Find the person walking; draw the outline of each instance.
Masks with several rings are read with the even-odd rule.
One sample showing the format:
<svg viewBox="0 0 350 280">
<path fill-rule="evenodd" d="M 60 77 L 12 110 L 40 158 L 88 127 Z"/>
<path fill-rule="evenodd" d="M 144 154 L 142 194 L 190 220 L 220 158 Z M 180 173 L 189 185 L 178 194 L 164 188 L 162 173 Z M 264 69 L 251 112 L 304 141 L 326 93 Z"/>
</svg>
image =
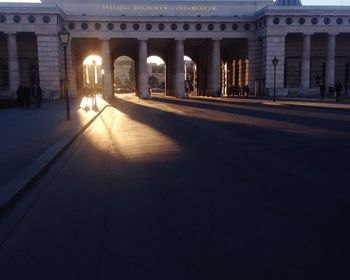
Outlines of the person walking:
<svg viewBox="0 0 350 280">
<path fill-rule="evenodd" d="M 344 96 L 347 96 L 349 92 L 349 87 L 348 83 L 345 83 L 344 86 Z"/>
<path fill-rule="evenodd" d="M 24 96 L 25 104 L 27 108 L 30 108 L 31 104 L 31 88 L 28 86 L 24 88 L 23 93 L 24 91 Z"/>
<path fill-rule="evenodd" d="M 18 105 L 19 107 L 23 108 L 25 103 L 24 98 L 24 89 L 22 85 L 19 85 L 16 92 Z"/>
<path fill-rule="evenodd" d="M 335 96 L 335 93 L 333 85 L 331 85 L 333 84 L 329 85 L 328 90 L 328 95 L 331 96 Z"/>
<path fill-rule="evenodd" d="M 244 91 L 247 98 L 248 97 L 250 93 L 250 89 L 248 84 L 247 83 L 244 87 Z"/>
<path fill-rule="evenodd" d="M 339 80 L 338 80 L 335 85 L 334 88 L 336 100 L 337 104 L 338 103 L 341 95 L 342 90 L 343 92 L 343 87 Z"/>
<path fill-rule="evenodd" d="M 320 86 L 320 94 L 322 101 L 324 99 L 324 95 L 325 95 L 326 88 L 323 82 Z"/>
<path fill-rule="evenodd" d="M 35 84 L 32 90 L 32 96 L 33 96 L 36 108 L 41 108 L 42 96 L 42 91 L 40 85 L 36 84 Z"/>
</svg>

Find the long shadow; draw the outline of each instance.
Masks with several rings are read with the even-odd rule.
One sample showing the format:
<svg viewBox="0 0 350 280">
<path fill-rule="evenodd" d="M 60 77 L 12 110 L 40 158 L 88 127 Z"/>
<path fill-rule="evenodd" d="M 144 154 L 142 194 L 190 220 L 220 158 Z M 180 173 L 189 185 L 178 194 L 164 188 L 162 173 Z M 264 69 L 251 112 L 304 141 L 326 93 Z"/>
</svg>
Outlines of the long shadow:
<svg viewBox="0 0 350 280">
<path fill-rule="evenodd" d="M 178 159 L 169 158 L 156 162 L 128 163 L 126 159 L 116 160 L 111 180 L 114 184 L 101 193 L 100 177 L 85 182 L 72 197 L 66 200 L 61 195 L 52 206 L 54 215 L 48 215 L 51 219 L 61 215 L 56 212 L 66 212 L 67 229 L 55 238 L 62 240 L 65 234 L 78 236 L 77 244 L 71 244 L 72 237 L 66 242 L 54 242 L 47 238 L 50 245 L 48 249 L 57 258 L 54 267 L 65 267 L 68 272 L 83 268 L 85 279 L 110 278 L 116 275 L 123 279 L 266 279 L 299 279 L 312 269 L 311 278 L 323 279 L 320 267 L 334 275 L 334 270 L 321 264 L 331 261 L 342 263 L 348 260 L 349 209 L 346 195 L 344 201 L 335 199 L 339 181 L 346 179 L 348 166 L 342 166 L 338 171 L 336 163 L 330 166 L 336 178 L 330 180 L 323 176 L 322 162 L 318 165 L 318 158 L 313 159 L 314 169 L 320 168 L 317 180 L 325 182 L 318 186 L 301 167 L 296 172 L 292 170 L 293 163 L 288 157 L 281 160 L 281 152 L 270 149 L 272 144 L 252 150 L 243 149 L 241 145 L 249 138 L 259 144 L 262 136 L 283 143 L 305 138 L 295 134 L 270 128 L 233 123 L 227 124 L 218 121 L 182 115 L 147 106 L 129 101 L 119 99 L 109 102 L 113 107 L 133 120 L 150 127 L 171 138 L 185 149 L 186 157 Z M 31 241 L 50 226 L 41 226 L 46 220 L 38 219 L 37 224 L 41 225 L 37 234 L 23 235 L 32 244 L 28 248 L 35 248 L 36 256 L 32 262 L 15 263 L 14 270 L 20 270 L 26 265 L 32 274 L 44 271 L 49 274 L 52 267 L 46 264 L 47 254 L 40 253 L 42 240 Z M 94 278 L 86 268 L 86 262 L 83 254 L 88 246 L 97 247 L 100 270 Z M 104 156 L 93 153 L 83 158 L 84 162 L 97 160 L 99 164 Z M 303 151 L 298 151 L 292 146 L 284 148 L 302 158 L 310 157 Z M 72 204 L 78 213 L 60 210 L 65 203 Z M 209 129 L 222 125 L 225 130 L 221 136 Z M 107 120 L 102 115 L 101 119 L 109 134 L 113 134 Z M 73 175 L 86 170 L 76 165 L 76 169 L 69 170 Z M 79 198 L 81 193 L 87 193 L 89 204 Z M 333 161 L 337 156 L 332 154 L 322 159 Z M 87 215 L 85 219 L 78 219 L 83 212 Z M 97 149 L 92 143 L 86 147 Z M 89 164 L 87 170 L 93 171 L 93 167 Z M 14 259 L 6 258 L 8 264 Z M 58 191 L 65 192 L 61 185 Z M 55 205 L 60 205 L 59 210 L 55 210 Z M 117 133 L 109 137 L 119 137 Z M 83 174 L 87 179 L 91 174 Z M 332 188 L 323 189 L 327 185 Z"/>
<path fill-rule="evenodd" d="M 246 146 L 246 144 L 255 143 L 259 144 L 264 143 L 264 139 L 268 143 L 276 143 L 281 142 L 284 146 L 287 143 L 301 143 L 305 142 L 318 143 L 316 142 L 325 143 L 325 136 L 302 134 L 295 134 L 295 133 L 268 127 L 230 122 L 224 122 L 194 117 L 190 117 L 166 111 L 152 107 L 152 108 L 121 99 L 116 99 L 111 102 L 112 106 L 126 114 L 132 119 L 151 127 L 165 134 L 176 141 L 181 145 L 185 147 L 189 146 L 188 139 L 198 139 L 197 130 L 207 133 L 206 139 L 201 139 L 189 148 L 196 150 L 197 146 L 205 145 L 216 146 L 219 142 L 221 146 L 232 147 L 232 142 L 242 146 Z M 166 126 L 161 125 L 161 122 L 154 122 L 154 118 L 148 117 L 151 113 L 158 116 L 161 121 L 166 122 Z M 329 145 L 336 142 L 343 142 L 343 138 L 331 138 L 326 140 Z M 218 131 L 208 134 L 207 132 L 216 127 L 220 127 L 219 135 L 214 134 Z M 244 110 L 235 110 L 239 112 L 242 111 L 243 114 L 252 115 L 252 112 Z M 179 133 L 172 127 L 181 127 L 181 133 Z M 276 114 L 272 120 L 276 120 L 277 116 L 282 114 Z M 198 104 L 206 107 L 208 104 Z M 175 100 L 176 104 L 179 101 Z M 184 102 L 189 107 L 188 103 Z M 218 109 L 222 109 L 220 106 Z"/>
<path fill-rule="evenodd" d="M 302 110 L 299 108 L 289 108 L 285 106 L 278 106 L 278 108 L 260 104 L 249 104 L 253 109 L 244 108 L 235 106 L 235 104 L 227 103 L 231 106 L 222 106 L 215 104 L 211 104 L 204 101 L 191 102 L 191 100 L 182 100 L 156 97 L 151 99 L 157 102 L 178 105 L 189 107 L 212 110 L 232 114 L 244 115 L 257 118 L 278 121 L 283 121 L 291 123 L 305 125 L 313 127 L 323 128 L 336 131 L 349 131 L 349 121 L 343 120 L 334 120 L 315 117 L 316 116 L 303 116 L 302 112 L 313 112 L 329 114 L 330 113 L 320 110 Z M 285 114 L 282 112 L 277 112 L 272 110 L 287 110 L 288 110 L 301 112 L 300 116 Z M 343 112 L 337 112 L 336 115 L 344 116 L 348 116 L 348 114 L 342 111 Z"/>
<path fill-rule="evenodd" d="M 183 147 L 189 157 L 208 159 L 209 158 L 223 168 L 228 174 L 232 174 L 233 181 L 226 184 L 233 186 L 233 182 L 243 182 L 249 186 L 245 191 L 251 191 L 273 203 L 279 210 L 283 208 L 287 215 L 295 215 L 302 220 L 306 219 L 308 223 L 323 227 L 323 219 L 326 215 L 331 216 L 336 220 L 335 216 L 343 209 L 346 217 L 349 213 L 345 209 L 345 201 L 349 194 L 345 189 L 349 178 L 346 167 L 337 163 L 349 156 L 349 146 L 340 141 L 328 141 L 320 146 L 316 143 L 320 137 L 316 136 L 310 137 L 264 127 L 251 126 L 234 123 L 226 124 L 219 121 L 206 120 L 199 118 L 180 115 L 170 112 L 166 112 L 156 108 L 152 108 L 121 99 L 111 101 L 111 105 L 134 120 L 151 127 L 166 135 Z M 305 147 L 294 147 L 285 143 L 302 143 L 307 140 L 315 141 L 315 148 Z M 220 135 L 209 133 L 210 129 L 219 125 L 226 130 Z M 334 206 L 334 199 L 338 200 L 338 205 L 331 215 L 330 210 L 323 208 L 325 204 Z M 244 149 L 244 145 L 248 140 L 258 145 L 252 149 Z M 283 143 L 283 148 L 275 149 L 276 143 Z M 321 146 L 323 157 L 321 162 L 319 159 L 319 150 Z M 243 113 L 250 115 L 252 113 L 243 109 Z M 329 173 L 335 174 L 331 178 L 327 177 Z M 340 147 L 337 151 L 333 152 L 335 146 Z M 330 185 L 334 186 L 331 192 L 328 188 Z M 265 145 L 258 146 L 266 139 Z M 325 166 L 325 162 L 334 164 Z M 235 185 L 236 189 L 241 184 Z M 304 161 L 306 166 L 302 167 Z"/>
</svg>

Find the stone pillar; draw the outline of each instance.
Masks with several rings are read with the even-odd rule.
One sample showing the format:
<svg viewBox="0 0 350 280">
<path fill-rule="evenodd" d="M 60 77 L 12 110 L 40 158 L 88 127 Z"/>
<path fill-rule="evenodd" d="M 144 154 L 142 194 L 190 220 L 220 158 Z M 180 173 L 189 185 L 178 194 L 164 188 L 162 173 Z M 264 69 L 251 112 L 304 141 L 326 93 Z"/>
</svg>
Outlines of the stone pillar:
<svg viewBox="0 0 350 280">
<path fill-rule="evenodd" d="M 176 72 L 175 69 L 175 63 L 174 50 L 175 46 L 174 45 L 170 45 L 167 51 L 166 66 L 166 78 L 167 82 L 166 83 L 166 95 L 171 96 L 175 96 L 175 77 L 174 73 Z"/>
<path fill-rule="evenodd" d="M 60 79 L 64 77 L 62 76 L 64 65 L 63 67 L 62 50 L 63 48 L 60 42 L 58 35 L 54 34 L 55 35 L 37 35 L 38 55 L 39 72 L 40 80 L 40 84 L 45 98 L 58 98 L 60 95 Z"/>
<path fill-rule="evenodd" d="M 113 90 L 112 69 L 111 65 L 110 46 L 110 40 L 108 39 L 104 39 L 102 40 L 101 41 L 101 45 L 102 65 L 102 69 L 104 70 L 103 81 L 103 97 L 106 99 L 111 98 L 113 95 Z"/>
<path fill-rule="evenodd" d="M 73 55 L 72 54 L 72 41 L 70 41 L 67 47 L 67 66 L 68 70 L 69 86 L 69 96 L 72 97 L 77 97 L 77 83 L 76 74 Z"/>
<path fill-rule="evenodd" d="M 138 40 L 138 71 L 137 75 L 138 83 L 138 96 L 141 98 L 146 99 L 144 98 L 149 98 L 150 96 L 148 89 L 148 80 L 147 59 L 147 40 L 143 39 L 139 39 L 141 40 Z"/>
<path fill-rule="evenodd" d="M 217 95 L 217 91 L 221 88 L 221 61 L 220 44 L 220 40 L 218 39 L 213 39 L 211 42 L 211 53 L 209 53 L 209 65 L 207 91 L 207 95 L 210 96 L 215 96 Z"/>
<path fill-rule="evenodd" d="M 300 84 L 302 89 L 307 91 L 310 87 L 310 43 L 311 35 L 309 34 L 304 34 L 303 37 L 302 53 L 301 64 L 301 79 Z"/>
<path fill-rule="evenodd" d="M 259 52 L 258 45 L 258 39 L 256 38 L 249 38 L 247 44 L 248 42 L 248 63 L 249 61 L 247 72 L 248 70 L 248 85 L 250 89 L 250 93 L 254 93 L 255 91 L 255 81 L 257 80 L 258 76 Z"/>
<path fill-rule="evenodd" d="M 266 94 L 272 97 L 274 86 L 274 67 L 272 61 L 275 57 L 279 60 L 278 64 L 276 68 L 276 95 L 284 96 L 288 94 L 288 90 L 284 88 L 285 54 L 285 35 L 268 35 L 263 38 L 263 75 L 265 82 Z"/>
<path fill-rule="evenodd" d="M 335 45 L 336 34 L 328 34 L 327 46 L 326 63 L 326 70 L 325 85 L 327 89 L 331 85 L 335 86 L 334 85 L 335 80 L 335 51 L 336 43 Z"/>
<path fill-rule="evenodd" d="M 15 92 L 17 89 L 19 85 L 20 81 L 19 67 L 18 58 L 16 34 L 8 34 L 8 60 L 9 80 L 9 86 L 10 92 Z"/>
<path fill-rule="evenodd" d="M 184 41 L 182 40 L 176 40 L 175 43 L 175 72 L 175 96 L 178 98 L 185 98 L 185 87 L 184 80 L 185 82 L 184 73 Z"/>
</svg>

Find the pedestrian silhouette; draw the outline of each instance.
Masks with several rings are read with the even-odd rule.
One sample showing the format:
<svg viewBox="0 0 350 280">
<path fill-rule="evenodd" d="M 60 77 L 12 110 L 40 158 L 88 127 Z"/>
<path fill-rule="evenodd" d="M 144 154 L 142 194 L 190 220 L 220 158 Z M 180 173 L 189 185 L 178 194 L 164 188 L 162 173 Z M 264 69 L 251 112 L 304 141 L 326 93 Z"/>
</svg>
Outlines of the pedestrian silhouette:
<svg viewBox="0 0 350 280">
<path fill-rule="evenodd" d="M 31 91 L 30 87 L 25 87 L 24 90 L 24 98 L 25 104 L 27 108 L 30 108 L 31 102 Z"/>
<path fill-rule="evenodd" d="M 250 88 L 249 88 L 248 84 L 244 86 L 244 91 L 246 96 L 248 97 L 250 92 Z"/>
<path fill-rule="evenodd" d="M 345 83 L 344 86 L 344 96 L 347 96 L 349 92 L 347 91 L 349 91 L 349 87 L 348 83 Z"/>
<path fill-rule="evenodd" d="M 329 85 L 328 90 L 328 94 L 331 96 L 335 94 L 333 85 Z"/>
<path fill-rule="evenodd" d="M 36 108 L 41 108 L 42 96 L 42 91 L 40 85 L 36 84 L 35 84 L 31 91 L 33 92 L 31 92 Z"/>
<path fill-rule="evenodd" d="M 23 108 L 25 103 L 24 98 L 24 89 L 22 85 L 19 85 L 16 92 L 17 98 L 18 106 Z"/>
<path fill-rule="evenodd" d="M 320 93 L 321 99 L 324 99 L 324 95 L 325 95 L 326 88 L 323 82 L 320 86 Z"/>
<path fill-rule="evenodd" d="M 338 104 L 341 94 L 342 90 L 343 92 L 343 87 L 339 80 L 338 80 L 335 85 L 334 88 L 336 101 Z"/>
</svg>

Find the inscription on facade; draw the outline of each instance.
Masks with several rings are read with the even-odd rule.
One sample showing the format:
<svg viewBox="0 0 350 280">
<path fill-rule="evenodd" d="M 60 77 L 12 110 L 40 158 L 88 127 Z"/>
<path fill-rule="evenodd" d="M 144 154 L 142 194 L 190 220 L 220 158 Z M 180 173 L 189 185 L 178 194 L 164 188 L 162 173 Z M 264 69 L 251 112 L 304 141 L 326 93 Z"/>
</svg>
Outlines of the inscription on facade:
<svg viewBox="0 0 350 280">
<path fill-rule="evenodd" d="M 109 5 L 103 5 L 102 8 L 103 10 L 114 11 L 133 11 L 131 10 L 138 11 L 216 11 L 216 6 L 210 5 L 113 5 L 107 4 Z"/>
</svg>

